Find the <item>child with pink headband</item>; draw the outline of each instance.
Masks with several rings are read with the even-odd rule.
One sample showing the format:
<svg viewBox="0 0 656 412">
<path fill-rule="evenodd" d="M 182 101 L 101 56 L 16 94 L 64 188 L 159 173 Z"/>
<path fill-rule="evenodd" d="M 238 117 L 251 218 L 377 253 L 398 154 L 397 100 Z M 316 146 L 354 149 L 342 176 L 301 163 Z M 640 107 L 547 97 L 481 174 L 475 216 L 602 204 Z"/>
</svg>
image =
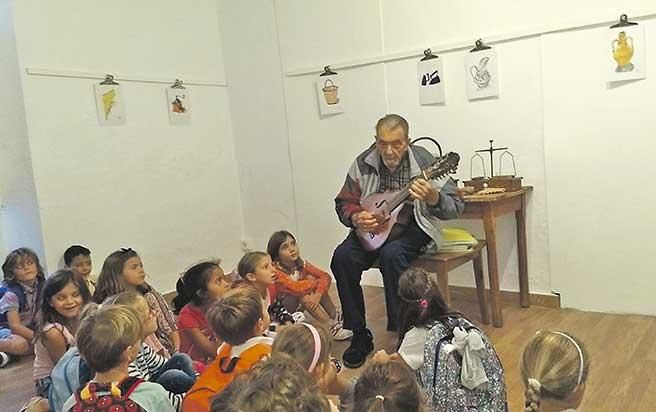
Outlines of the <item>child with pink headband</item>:
<svg viewBox="0 0 656 412">
<path fill-rule="evenodd" d="M 278 353 L 285 353 L 293 358 L 316 379 L 318 385 L 324 394 L 328 395 L 332 410 L 338 410 L 332 400 L 330 395 L 335 395 L 342 400 L 346 398 L 354 383 L 347 380 L 340 375 L 341 365 L 330 356 L 330 350 L 332 342 L 329 333 L 323 325 L 306 322 L 300 322 L 281 329 L 276 336 L 272 348 L 272 355 Z"/>
</svg>

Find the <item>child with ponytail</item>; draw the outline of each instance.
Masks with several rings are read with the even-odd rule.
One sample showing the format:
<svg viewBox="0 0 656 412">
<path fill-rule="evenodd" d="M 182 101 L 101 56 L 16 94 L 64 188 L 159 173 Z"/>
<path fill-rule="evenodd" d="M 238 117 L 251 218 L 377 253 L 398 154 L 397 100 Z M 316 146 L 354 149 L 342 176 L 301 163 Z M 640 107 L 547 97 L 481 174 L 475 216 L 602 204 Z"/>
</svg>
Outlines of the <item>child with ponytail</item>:
<svg viewBox="0 0 656 412">
<path fill-rule="evenodd" d="M 421 387 L 428 397 L 428 407 L 430 411 L 457 410 L 466 410 L 467 406 L 473 404 L 479 405 L 479 409 L 491 412 L 506 412 L 507 408 L 504 372 L 500 360 L 487 336 L 460 313 L 452 311 L 445 302 L 437 285 L 426 271 L 416 268 L 410 268 L 402 274 L 399 280 L 400 320 L 399 340 L 397 353 L 388 356 L 383 350 L 374 356 L 374 360 L 383 362 L 390 360 L 397 361 L 408 366 L 417 373 Z"/>
<path fill-rule="evenodd" d="M 177 322 L 181 342 L 180 351 L 188 354 L 195 361 L 207 364 L 214 360 L 217 350 L 221 343 L 216 337 L 206 317 L 207 311 L 212 303 L 216 301 L 230 289 L 231 281 L 220 266 L 220 260 L 198 263 L 187 270 L 178 281 L 176 285 L 177 295 L 173 300 L 174 312 L 179 315 Z"/>
<path fill-rule="evenodd" d="M 521 363 L 521 374 L 526 390 L 525 412 L 538 412 L 575 411 L 580 404 L 584 393 L 590 365 L 589 357 L 585 347 L 581 341 L 570 334 L 553 331 L 540 331 L 530 340 L 523 353 Z"/>
</svg>

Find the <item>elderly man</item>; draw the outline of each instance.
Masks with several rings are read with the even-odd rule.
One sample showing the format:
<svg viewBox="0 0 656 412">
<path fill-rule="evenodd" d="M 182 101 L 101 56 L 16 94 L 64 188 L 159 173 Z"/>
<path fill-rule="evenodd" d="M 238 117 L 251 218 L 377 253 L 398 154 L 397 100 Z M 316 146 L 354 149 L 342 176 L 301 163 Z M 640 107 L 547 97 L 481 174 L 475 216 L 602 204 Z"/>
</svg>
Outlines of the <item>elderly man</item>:
<svg viewBox="0 0 656 412">
<path fill-rule="evenodd" d="M 363 271 L 369 269 L 378 258 L 383 277 L 387 315 L 387 331 L 397 331 L 398 279 L 429 241 L 433 239 L 440 244 L 439 219 L 443 220 L 457 218 L 464 208 L 464 204 L 457 194 L 457 188 L 452 179 L 448 178 L 437 181 L 427 181 L 422 178 L 415 178 L 434 161 L 434 157 L 424 148 L 410 145 L 408 122 L 397 114 L 388 114 L 376 123 L 375 144 L 360 154 L 350 168 L 343 186 L 335 200 L 337 215 L 343 224 L 353 229 L 333 253 L 331 268 L 335 277 L 344 315 L 344 327 L 353 331 L 352 342 L 343 355 L 345 365 L 354 368 L 361 366 L 373 348 L 373 336 L 366 326 L 364 298 L 360 283 Z M 378 233 L 380 221 L 361 206 L 361 201 L 371 194 L 399 190 L 412 181 L 409 198 L 402 206 L 390 237 L 378 250 L 366 251 L 354 230 L 368 233 Z"/>
</svg>

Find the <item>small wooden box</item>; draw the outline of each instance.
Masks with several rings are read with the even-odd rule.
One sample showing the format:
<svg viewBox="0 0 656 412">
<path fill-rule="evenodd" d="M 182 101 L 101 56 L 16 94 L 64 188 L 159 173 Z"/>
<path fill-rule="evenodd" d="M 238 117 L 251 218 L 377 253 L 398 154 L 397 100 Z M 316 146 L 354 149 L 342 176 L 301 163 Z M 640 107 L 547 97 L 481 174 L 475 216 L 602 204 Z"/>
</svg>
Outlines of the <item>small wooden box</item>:
<svg viewBox="0 0 656 412">
<path fill-rule="evenodd" d="M 508 192 L 509 192 L 521 189 L 522 185 L 522 177 L 512 176 L 495 176 L 492 178 L 476 178 L 464 182 L 465 186 L 474 187 L 476 191 L 480 191 L 487 187 L 490 188 L 504 188 Z"/>
</svg>

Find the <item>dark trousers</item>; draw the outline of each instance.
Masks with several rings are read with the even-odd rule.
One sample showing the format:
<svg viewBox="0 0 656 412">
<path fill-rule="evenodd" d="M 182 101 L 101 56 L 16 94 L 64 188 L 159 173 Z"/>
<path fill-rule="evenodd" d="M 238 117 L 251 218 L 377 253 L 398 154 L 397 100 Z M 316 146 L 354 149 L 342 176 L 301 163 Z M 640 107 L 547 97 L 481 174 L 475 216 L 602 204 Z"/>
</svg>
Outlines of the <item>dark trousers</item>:
<svg viewBox="0 0 656 412">
<path fill-rule="evenodd" d="M 420 249 L 426 245 L 431 238 L 413 222 L 399 236 L 387 242 L 378 250 L 370 252 L 365 250 L 361 245 L 359 240 L 353 230 L 348 236 L 334 251 L 331 263 L 331 270 L 335 277 L 342 308 L 345 328 L 356 331 L 366 327 L 366 318 L 363 292 L 360 283 L 363 271 L 369 269 L 378 258 L 383 279 L 387 314 L 387 331 L 398 331 L 398 281 L 402 273 L 409 268 L 411 263 L 420 254 Z"/>
</svg>

